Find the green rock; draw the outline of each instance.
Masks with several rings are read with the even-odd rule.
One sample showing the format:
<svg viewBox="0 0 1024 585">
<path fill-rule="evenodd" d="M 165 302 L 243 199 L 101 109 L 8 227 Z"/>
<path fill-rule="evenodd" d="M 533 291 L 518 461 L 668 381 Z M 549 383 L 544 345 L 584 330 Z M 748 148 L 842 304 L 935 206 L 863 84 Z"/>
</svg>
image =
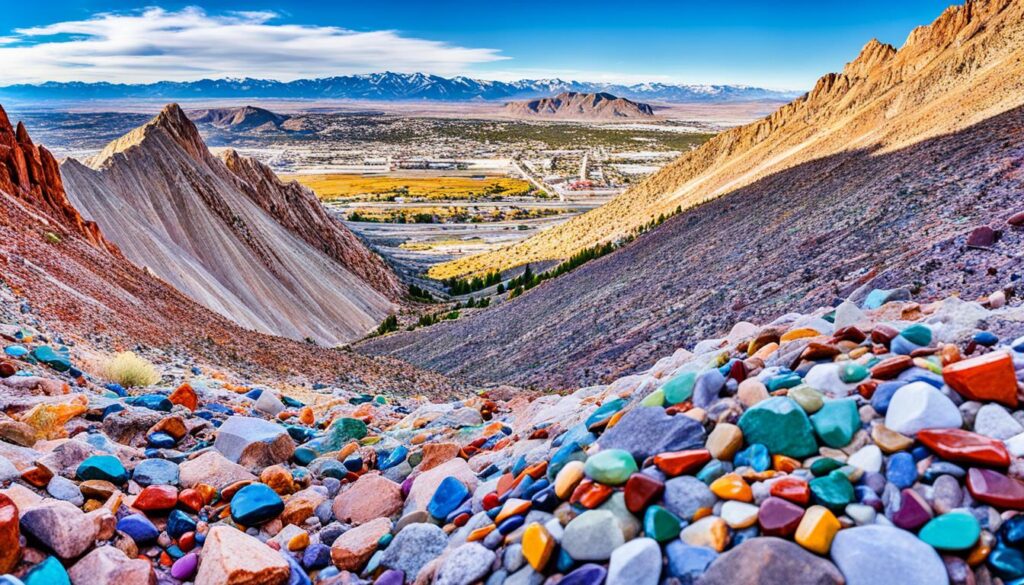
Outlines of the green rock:
<svg viewBox="0 0 1024 585">
<path fill-rule="evenodd" d="M 640 402 L 640 406 L 650 407 L 651 406 L 664 406 L 665 402 L 665 393 L 663 389 L 659 388 L 647 396 Z"/>
<path fill-rule="evenodd" d="M 816 477 L 822 477 L 827 475 L 833 471 L 840 469 L 843 465 L 840 461 L 827 457 L 816 458 L 811 464 L 810 469 L 811 473 Z"/>
<path fill-rule="evenodd" d="M 822 393 L 806 385 L 802 385 L 792 389 L 788 392 L 788 396 L 792 399 L 807 413 L 815 413 L 824 405 L 824 397 Z"/>
<path fill-rule="evenodd" d="M 787 397 L 774 397 L 763 401 L 748 410 L 740 417 L 738 425 L 741 429 L 745 440 L 748 444 L 759 443 L 765 445 L 772 454 L 779 454 L 796 458 L 804 458 L 816 453 L 818 448 L 808 416 L 795 401 Z"/>
<path fill-rule="evenodd" d="M 926 325 L 920 324 L 915 324 L 908 327 L 901 332 L 900 335 L 910 342 L 920 346 L 929 346 L 932 340 L 932 332 Z"/>
<path fill-rule="evenodd" d="M 840 512 L 854 499 L 854 489 L 848 478 L 839 469 L 826 476 L 813 479 L 808 483 L 815 503 L 825 506 L 834 512 Z"/>
<path fill-rule="evenodd" d="M 691 398 L 695 384 L 697 376 L 696 372 L 688 371 L 690 372 L 683 372 L 667 382 L 660 388 L 664 394 L 665 403 L 671 405 L 682 403 Z"/>
<path fill-rule="evenodd" d="M 818 412 L 810 417 L 814 429 L 818 436 L 825 445 L 835 448 L 840 448 L 849 444 L 856 432 L 860 427 L 860 419 L 855 400 L 851 399 L 827 401 Z"/>
<path fill-rule="evenodd" d="M 681 522 L 679 518 L 661 506 L 655 505 L 651 505 L 645 510 L 643 526 L 646 536 L 662 543 L 670 541 L 678 537 L 681 531 Z"/>
<path fill-rule="evenodd" d="M 621 449 L 605 449 L 588 458 L 585 464 L 584 471 L 586 475 L 595 481 L 610 486 L 615 486 L 624 484 L 632 474 L 637 472 L 638 468 L 635 460 L 629 452 Z"/>
<path fill-rule="evenodd" d="M 860 382 L 868 377 L 870 373 L 867 367 L 855 362 L 846 362 L 839 367 L 839 378 L 845 383 L 856 383 Z"/>
<path fill-rule="evenodd" d="M 89 457 L 82 462 L 77 469 L 76 474 L 79 480 L 102 480 L 110 482 L 116 485 L 122 485 L 128 478 L 128 472 L 117 457 L 110 455 L 95 455 Z"/>
<path fill-rule="evenodd" d="M 922 540 L 937 549 L 944 551 L 960 551 L 972 548 L 980 536 L 980 527 L 976 518 L 969 514 L 961 512 L 953 512 L 938 516 L 929 521 L 921 530 L 918 536 Z"/>
</svg>

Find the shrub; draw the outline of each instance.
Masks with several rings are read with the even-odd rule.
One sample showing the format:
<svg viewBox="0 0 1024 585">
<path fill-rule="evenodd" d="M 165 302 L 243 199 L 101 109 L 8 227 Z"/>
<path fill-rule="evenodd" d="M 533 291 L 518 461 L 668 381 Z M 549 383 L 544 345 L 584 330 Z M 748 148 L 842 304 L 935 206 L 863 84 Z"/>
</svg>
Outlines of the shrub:
<svg viewBox="0 0 1024 585">
<path fill-rule="evenodd" d="M 129 351 L 117 354 L 106 362 L 102 368 L 104 377 L 127 388 L 149 386 L 159 382 L 161 375 L 152 363 L 133 352 Z"/>
</svg>

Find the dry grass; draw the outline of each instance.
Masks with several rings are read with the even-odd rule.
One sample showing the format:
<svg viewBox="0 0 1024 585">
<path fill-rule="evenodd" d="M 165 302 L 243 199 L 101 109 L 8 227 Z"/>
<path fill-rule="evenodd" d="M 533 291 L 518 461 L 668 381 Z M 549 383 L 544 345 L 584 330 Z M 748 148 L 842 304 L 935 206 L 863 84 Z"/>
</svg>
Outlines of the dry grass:
<svg viewBox="0 0 1024 585">
<path fill-rule="evenodd" d="M 161 375 L 152 363 L 131 351 L 120 353 L 108 360 L 102 367 L 103 376 L 127 388 L 151 386 L 161 380 Z"/>
<path fill-rule="evenodd" d="M 529 194 L 532 187 L 526 180 L 502 177 L 491 177 L 479 179 L 470 177 L 386 177 L 345 174 L 327 174 L 323 175 L 292 175 L 281 177 L 286 180 L 295 180 L 312 189 L 321 200 L 328 201 L 357 199 L 362 200 L 381 200 L 400 196 L 412 198 L 435 199 L 465 199 L 473 197 L 520 196 Z"/>
</svg>

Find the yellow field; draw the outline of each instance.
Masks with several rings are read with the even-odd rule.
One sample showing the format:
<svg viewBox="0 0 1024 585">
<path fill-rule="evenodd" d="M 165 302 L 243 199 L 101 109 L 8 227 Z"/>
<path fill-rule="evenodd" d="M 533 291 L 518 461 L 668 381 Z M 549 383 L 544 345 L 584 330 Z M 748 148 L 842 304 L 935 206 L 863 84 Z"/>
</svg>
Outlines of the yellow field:
<svg viewBox="0 0 1024 585">
<path fill-rule="evenodd" d="M 518 196 L 530 194 L 532 187 L 526 180 L 501 177 L 491 177 L 480 179 L 468 177 L 383 177 L 346 174 L 327 174 L 323 175 L 293 175 L 281 176 L 285 180 L 295 180 L 312 189 L 321 200 L 329 201 L 340 200 L 387 200 L 399 197 L 430 199 L 466 199 L 474 197 Z"/>
</svg>

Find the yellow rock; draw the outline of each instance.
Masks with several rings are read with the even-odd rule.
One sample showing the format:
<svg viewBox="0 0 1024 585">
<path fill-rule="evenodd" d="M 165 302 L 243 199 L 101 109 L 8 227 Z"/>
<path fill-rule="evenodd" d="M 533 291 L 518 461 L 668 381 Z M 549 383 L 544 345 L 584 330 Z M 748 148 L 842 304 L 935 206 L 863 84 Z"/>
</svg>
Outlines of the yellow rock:
<svg viewBox="0 0 1024 585">
<path fill-rule="evenodd" d="M 526 500 L 509 498 L 511 499 L 507 500 L 494 520 L 495 524 L 499 524 L 504 520 L 511 516 L 525 513 L 532 505 L 530 501 Z"/>
<path fill-rule="evenodd" d="M 779 344 L 772 342 L 758 349 L 756 353 L 751 358 L 757 358 L 761 360 L 765 360 L 778 350 Z"/>
<path fill-rule="evenodd" d="M 533 522 L 524 531 L 521 544 L 523 556 L 534 570 L 539 572 L 543 570 L 550 560 L 555 548 L 555 541 L 553 537 L 545 527 L 539 523 Z"/>
<path fill-rule="evenodd" d="M 310 543 L 309 534 L 304 531 L 289 539 L 287 547 L 290 551 L 295 551 L 302 550 L 308 547 Z"/>
<path fill-rule="evenodd" d="M 797 529 L 795 536 L 796 542 L 812 552 L 823 555 L 829 552 L 833 538 L 840 529 L 840 523 L 833 513 L 823 506 L 816 505 L 807 509 Z"/>
<path fill-rule="evenodd" d="M 467 541 L 470 542 L 479 541 L 484 539 L 491 532 L 496 529 L 496 525 L 491 524 L 473 530 L 467 537 Z"/>
<path fill-rule="evenodd" d="M 38 439 L 55 439 L 68 436 L 64 426 L 69 420 L 86 412 L 86 399 L 84 395 L 78 395 L 67 403 L 40 403 L 22 415 L 20 421 L 32 427 L 36 434 Z"/>
<path fill-rule="evenodd" d="M 555 493 L 561 499 L 565 500 L 570 496 L 575 488 L 584 477 L 584 470 L 585 464 L 581 461 L 570 461 L 557 473 L 555 481 Z"/>
<path fill-rule="evenodd" d="M 726 545 L 728 537 L 728 527 L 725 521 L 715 516 L 707 516 L 691 524 L 682 530 L 679 538 L 687 544 L 693 546 L 704 546 L 712 548 L 718 552 L 722 552 Z"/>
<path fill-rule="evenodd" d="M 871 431 L 871 436 L 875 443 L 881 450 L 887 454 L 891 454 L 900 451 L 908 450 L 913 444 L 914 440 L 886 427 L 882 424 L 876 424 Z"/>
<path fill-rule="evenodd" d="M 798 328 L 785 332 L 780 338 L 780 342 L 783 343 L 794 340 L 803 338 L 820 336 L 821 333 L 811 328 Z"/>
</svg>

